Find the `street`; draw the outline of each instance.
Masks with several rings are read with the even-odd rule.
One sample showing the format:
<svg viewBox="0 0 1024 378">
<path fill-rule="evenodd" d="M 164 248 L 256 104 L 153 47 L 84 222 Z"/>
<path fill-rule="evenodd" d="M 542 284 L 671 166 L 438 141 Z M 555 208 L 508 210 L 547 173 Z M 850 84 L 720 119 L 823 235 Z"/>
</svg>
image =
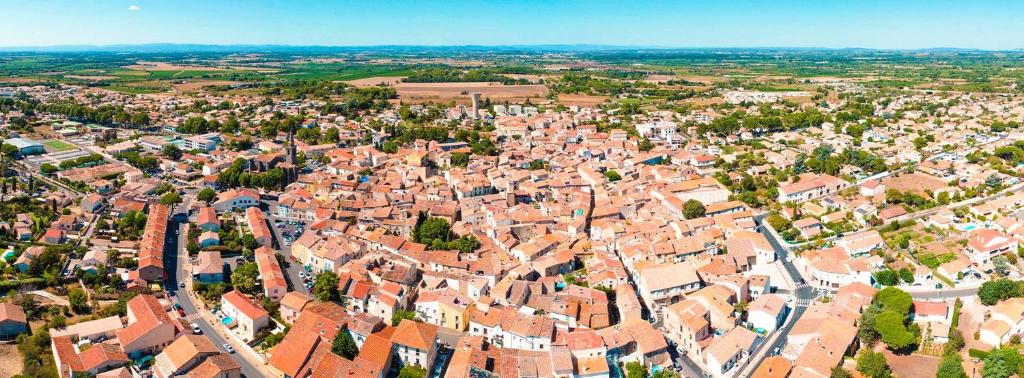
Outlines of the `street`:
<svg viewBox="0 0 1024 378">
<path fill-rule="evenodd" d="M 186 320 L 198 324 L 204 335 L 219 349 L 224 352 L 223 345 L 229 342 L 219 334 L 219 330 L 207 322 L 205 318 L 199 316 L 198 310 L 190 294 L 191 289 L 187 284 L 185 289 L 178 293 L 179 282 L 185 282 L 186 269 L 189 259 L 185 246 L 187 242 L 187 235 L 183 231 L 188 219 L 187 210 L 196 196 L 187 193 L 182 202 L 172 211 L 169 228 L 174 232 L 168 232 L 165 242 L 165 265 L 168 275 L 166 289 L 169 295 L 173 295 L 187 315 Z M 240 354 L 246 351 L 232 343 L 236 352 L 230 355 L 241 367 L 243 377 L 262 377 L 259 367 Z"/>
</svg>

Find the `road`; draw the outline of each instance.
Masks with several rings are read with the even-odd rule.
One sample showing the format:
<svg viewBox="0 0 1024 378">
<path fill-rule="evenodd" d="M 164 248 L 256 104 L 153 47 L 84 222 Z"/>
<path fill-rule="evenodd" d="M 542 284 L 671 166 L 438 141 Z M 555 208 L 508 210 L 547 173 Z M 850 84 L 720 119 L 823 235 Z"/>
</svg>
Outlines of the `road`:
<svg viewBox="0 0 1024 378">
<path fill-rule="evenodd" d="M 781 260 L 786 271 L 797 286 L 793 293 L 795 298 L 787 321 L 783 327 L 777 331 L 773 337 L 774 342 L 767 343 L 749 360 L 747 365 L 741 370 L 750 368 L 748 372 L 752 372 L 770 352 L 777 348 L 781 351 L 785 347 L 789 334 L 795 324 L 805 312 L 807 306 L 802 303 L 809 303 L 816 295 L 811 287 L 803 283 L 804 281 L 798 270 L 792 263 L 788 249 L 783 247 L 777 238 L 762 222 L 765 214 L 754 217 L 759 227 L 760 232 L 765 236 L 776 252 L 777 258 Z"/>
<path fill-rule="evenodd" d="M 189 321 L 197 323 L 205 336 L 219 349 L 223 350 L 223 345 L 229 342 L 220 335 L 218 330 L 203 317 L 199 316 L 199 312 L 190 294 L 191 287 L 179 292 L 178 288 L 179 282 L 186 282 L 186 266 L 189 260 L 188 254 L 185 248 L 187 244 L 187 234 L 183 231 L 188 222 L 187 210 L 196 196 L 187 194 L 171 214 L 170 228 L 174 232 L 168 232 L 165 242 L 165 267 L 168 267 L 167 291 L 174 296 L 185 312 Z M 237 344 L 232 343 L 237 352 L 229 355 L 241 366 L 241 372 L 244 377 L 262 377 L 261 370 L 258 366 L 240 354 L 246 352 L 240 349 Z"/>
</svg>

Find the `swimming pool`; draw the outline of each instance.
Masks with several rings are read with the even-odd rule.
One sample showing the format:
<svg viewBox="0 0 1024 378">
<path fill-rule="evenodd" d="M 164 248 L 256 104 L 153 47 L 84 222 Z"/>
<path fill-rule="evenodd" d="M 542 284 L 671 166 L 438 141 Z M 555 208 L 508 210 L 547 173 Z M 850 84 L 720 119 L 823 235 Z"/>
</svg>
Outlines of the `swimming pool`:
<svg viewBox="0 0 1024 378">
<path fill-rule="evenodd" d="M 231 317 L 227 316 L 226 316 L 221 319 L 222 324 L 226 326 L 230 325 L 233 323 L 233 319 Z"/>
<path fill-rule="evenodd" d="M 971 223 L 963 226 L 961 228 L 962 231 L 966 231 L 968 232 L 978 228 L 978 225 L 976 224 Z"/>
</svg>

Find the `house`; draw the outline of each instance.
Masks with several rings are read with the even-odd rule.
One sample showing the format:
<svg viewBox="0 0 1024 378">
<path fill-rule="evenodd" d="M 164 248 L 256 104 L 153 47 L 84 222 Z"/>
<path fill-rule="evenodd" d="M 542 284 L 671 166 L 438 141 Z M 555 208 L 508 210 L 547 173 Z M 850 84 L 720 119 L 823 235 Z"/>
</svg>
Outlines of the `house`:
<svg viewBox="0 0 1024 378">
<path fill-rule="evenodd" d="M 741 363 L 758 344 L 758 340 L 757 335 L 743 327 L 736 327 L 727 332 L 721 337 L 715 339 L 713 343 L 705 349 L 701 356 L 704 358 L 707 373 L 714 377 L 719 377 L 732 376 L 731 371 Z"/>
<path fill-rule="evenodd" d="M 788 377 L 792 368 L 792 364 L 787 360 L 780 356 L 772 356 L 765 358 L 751 376 L 753 378 L 784 378 Z"/>
<path fill-rule="evenodd" d="M 331 343 L 338 333 L 345 330 L 345 325 L 351 318 L 340 305 L 330 302 L 312 302 L 305 306 L 287 334 L 274 350 L 270 358 L 268 365 L 277 371 L 281 376 L 294 377 L 305 377 L 313 366 L 312 356 L 317 348 L 330 348 Z"/>
<path fill-rule="evenodd" d="M 312 298 L 306 294 L 294 291 L 292 292 L 288 292 L 281 298 L 279 311 L 282 319 L 285 323 L 290 325 L 295 323 L 299 315 L 307 305 L 312 302 Z"/>
<path fill-rule="evenodd" d="M 747 320 L 755 329 L 767 332 L 772 332 L 779 328 L 784 322 L 787 315 L 788 311 L 785 301 L 781 296 L 774 294 L 764 294 L 748 304 Z"/>
<path fill-rule="evenodd" d="M 656 308 L 655 304 L 665 305 L 677 302 L 685 294 L 695 291 L 700 288 L 702 283 L 695 269 L 688 263 L 683 262 L 672 264 L 651 265 L 642 269 L 638 268 L 639 273 L 637 283 L 640 296 L 649 308 Z"/>
<path fill-rule="evenodd" d="M 214 208 L 210 207 L 203 207 L 198 210 L 197 223 L 200 229 L 205 232 L 207 231 L 218 232 L 220 229 L 220 221 Z"/>
<path fill-rule="evenodd" d="M 161 281 L 165 277 L 164 262 L 164 244 L 166 237 L 169 209 L 166 205 L 159 204 L 152 206 L 139 247 L 138 269 L 138 277 L 148 282 Z"/>
<path fill-rule="evenodd" d="M 96 193 L 90 193 L 85 195 L 80 202 L 80 207 L 82 211 L 88 214 L 95 214 L 103 207 L 104 203 L 104 198 L 100 195 Z"/>
<path fill-rule="evenodd" d="M 147 354 L 154 354 L 162 350 L 174 340 L 177 330 L 175 323 L 168 314 L 166 309 L 161 305 L 156 297 L 148 294 L 139 294 L 127 302 L 128 326 L 115 332 L 117 339 L 122 349 L 129 357 L 134 358 Z"/>
<path fill-rule="evenodd" d="M 1011 298 L 1000 302 L 988 309 L 987 319 L 982 324 L 979 333 L 980 341 L 989 346 L 996 347 L 1008 343 L 1013 335 L 1021 334 L 1024 330 L 1024 298 Z"/>
<path fill-rule="evenodd" d="M 859 190 L 861 196 L 868 197 L 873 197 L 884 194 L 886 190 L 886 186 L 877 180 L 869 180 L 862 183 Z"/>
<path fill-rule="evenodd" d="M 843 189 L 849 185 L 847 182 L 839 178 L 826 174 L 817 175 L 812 173 L 805 173 L 798 176 L 798 180 L 794 182 L 778 186 L 778 202 L 782 203 L 787 202 L 801 202 L 826 195 L 835 193 Z"/>
<path fill-rule="evenodd" d="M 676 344 L 678 350 L 697 355 L 702 348 L 701 343 L 711 336 L 711 319 L 709 310 L 701 303 L 693 299 L 686 299 L 668 306 L 662 313 L 666 336 Z"/>
<path fill-rule="evenodd" d="M 194 261 L 192 271 L 193 279 L 203 283 L 219 283 L 224 282 L 224 264 L 219 251 L 200 251 Z"/>
<path fill-rule="evenodd" d="M 983 265 L 990 263 L 992 258 L 1006 253 L 1009 251 L 1016 251 L 1018 247 L 1018 243 L 1017 239 L 1009 236 L 997 230 L 985 228 L 973 230 L 968 236 L 968 244 L 967 246 L 969 259 L 976 264 Z"/>
<path fill-rule="evenodd" d="M 0 303 L 0 339 L 9 339 L 14 337 L 21 333 L 25 333 L 29 331 L 26 315 L 20 306 L 10 303 Z"/>
<path fill-rule="evenodd" d="M 921 322 L 944 321 L 950 318 L 951 306 L 946 302 L 935 302 L 913 301 L 913 322 Z"/>
<path fill-rule="evenodd" d="M 229 355 L 223 353 L 219 353 L 208 357 L 184 376 L 187 378 L 241 378 L 241 367 L 237 361 Z"/>
<path fill-rule="evenodd" d="M 280 301 L 287 291 L 287 282 L 274 251 L 270 247 L 262 246 L 255 250 L 255 258 L 259 270 L 265 297 L 270 299 L 275 302 Z"/>
<path fill-rule="evenodd" d="M 219 245 L 219 233 L 212 231 L 206 231 L 199 234 L 198 240 L 200 248 L 206 248 L 206 247 Z"/>
<path fill-rule="evenodd" d="M 800 232 L 801 236 L 808 239 L 818 235 L 824 228 L 820 221 L 818 219 L 811 217 L 806 217 L 792 222 L 792 225 Z"/>
<path fill-rule="evenodd" d="M 256 190 L 247 188 L 233 188 L 218 194 L 216 201 L 212 205 L 215 210 L 221 213 L 234 211 L 240 209 L 244 209 L 253 206 L 258 206 L 260 202 L 260 198 L 259 194 Z"/>
<path fill-rule="evenodd" d="M 267 312 L 262 306 L 245 296 L 236 289 L 222 296 L 221 306 L 221 310 L 224 315 L 231 320 L 226 326 L 233 329 L 243 340 L 247 342 L 253 340 L 258 332 L 262 329 L 270 325 L 270 318 Z"/>
<path fill-rule="evenodd" d="M 105 343 L 92 344 L 89 348 L 84 350 L 77 345 L 71 336 L 60 336 L 51 338 L 51 348 L 59 377 L 68 378 L 83 376 L 94 376 L 128 364 L 130 358 L 116 345 Z"/>
<path fill-rule="evenodd" d="M 418 298 L 414 303 L 415 310 L 418 318 L 427 323 L 459 331 L 465 331 L 469 324 L 469 312 L 474 300 L 449 287 L 441 290 L 427 291 L 420 291 Z"/>
<path fill-rule="evenodd" d="M 206 336 L 202 335 L 186 334 L 174 341 L 154 358 L 154 371 L 157 377 L 169 378 L 183 374 L 191 370 L 207 357 L 218 354 L 219 350 Z"/>
<path fill-rule="evenodd" d="M 403 366 L 413 365 L 420 366 L 430 372 L 436 356 L 438 340 L 438 329 L 434 325 L 403 319 L 395 330 L 391 337 L 394 352 Z"/>
<path fill-rule="evenodd" d="M 272 239 L 273 237 L 270 231 L 264 215 L 261 209 L 258 207 L 253 206 L 245 209 L 246 221 L 248 227 L 251 233 L 258 243 L 263 246 L 272 246 Z"/>
</svg>

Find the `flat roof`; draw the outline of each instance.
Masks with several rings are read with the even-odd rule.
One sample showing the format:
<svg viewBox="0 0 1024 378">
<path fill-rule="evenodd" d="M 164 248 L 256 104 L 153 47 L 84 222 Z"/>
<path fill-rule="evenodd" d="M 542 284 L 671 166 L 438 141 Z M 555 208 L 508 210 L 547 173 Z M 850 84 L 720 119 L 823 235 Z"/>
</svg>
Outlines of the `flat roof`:
<svg viewBox="0 0 1024 378">
<path fill-rule="evenodd" d="M 10 144 L 20 149 L 31 147 L 42 147 L 42 144 L 32 140 L 18 137 L 19 138 L 10 138 L 5 140 L 5 143 Z"/>
</svg>

